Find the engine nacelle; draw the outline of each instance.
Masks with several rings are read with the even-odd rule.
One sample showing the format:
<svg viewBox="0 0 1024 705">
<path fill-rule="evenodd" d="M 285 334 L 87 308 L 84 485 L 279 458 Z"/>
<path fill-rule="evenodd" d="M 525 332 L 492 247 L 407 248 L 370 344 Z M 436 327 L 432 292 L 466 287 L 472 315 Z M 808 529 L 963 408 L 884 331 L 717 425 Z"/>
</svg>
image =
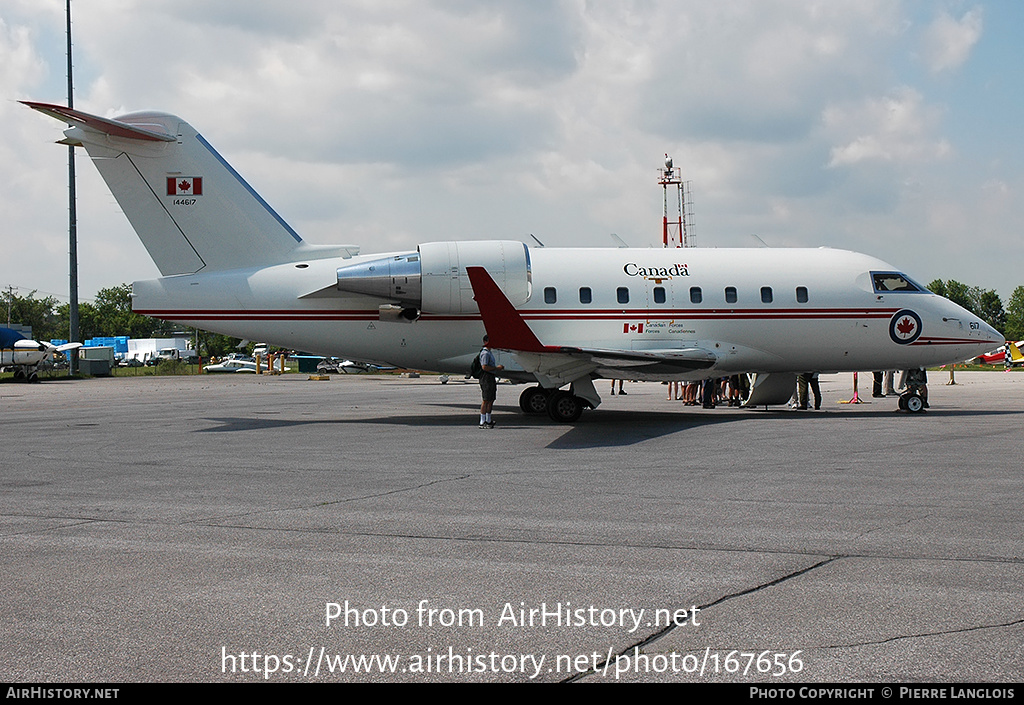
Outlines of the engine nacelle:
<svg viewBox="0 0 1024 705">
<path fill-rule="evenodd" d="M 47 346 L 34 340 L 26 339 L 22 339 L 14 342 L 11 360 L 11 364 L 18 365 L 34 365 L 41 361 L 45 356 Z"/>
<path fill-rule="evenodd" d="M 465 268 L 469 266 L 483 266 L 515 307 L 529 301 L 531 293 L 531 273 L 528 247 L 523 243 L 514 241 L 451 241 L 420 244 L 416 253 L 409 253 L 340 267 L 337 271 L 337 290 L 358 293 L 398 302 L 403 306 L 434 314 L 465 314 L 478 312 L 471 285 Z"/>
<path fill-rule="evenodd" d="M 422 310 L 432 313 L 477 313 L 478 309 L 466 270 L 470 266 L 483 266 L 515 307 L 524 304 L 530 299 L 532 283 L 528 248 L 524 243 L 512 241 L 453 241 L 421 244 L 418 249 L 421 257 L 422 277 Z"/>
</svg>

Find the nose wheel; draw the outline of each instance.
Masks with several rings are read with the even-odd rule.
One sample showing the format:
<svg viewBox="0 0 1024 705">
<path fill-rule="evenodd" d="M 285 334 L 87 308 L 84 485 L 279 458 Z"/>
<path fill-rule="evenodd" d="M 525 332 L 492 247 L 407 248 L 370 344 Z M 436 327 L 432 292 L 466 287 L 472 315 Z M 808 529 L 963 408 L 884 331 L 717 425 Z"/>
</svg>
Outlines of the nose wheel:
<svg viewBox="0 0 1024 705">
<path fill-rule="evenodd" d="M 924 401 L 922 397 L 914 392 L 901 395 L 898 402 L 899 409 L 913 413 L 920 413 L 924 408 Z"/>
</svg>

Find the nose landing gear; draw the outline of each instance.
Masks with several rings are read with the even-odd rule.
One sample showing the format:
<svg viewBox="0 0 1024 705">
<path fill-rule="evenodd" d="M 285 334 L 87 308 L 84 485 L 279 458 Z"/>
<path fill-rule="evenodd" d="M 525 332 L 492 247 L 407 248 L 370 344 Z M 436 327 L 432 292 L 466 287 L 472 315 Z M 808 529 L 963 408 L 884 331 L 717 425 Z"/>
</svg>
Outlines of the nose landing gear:
<svg viewBox="0 0 1024 705">
<path fill-rule="evenodd" d="M 898 403 L 899 409 L 913 413 L 918 413 L 924 410 L 925 406 L 925 402 L 921 396 L 915 392 L 909 392 L 900 396 Z"/>
</svg>

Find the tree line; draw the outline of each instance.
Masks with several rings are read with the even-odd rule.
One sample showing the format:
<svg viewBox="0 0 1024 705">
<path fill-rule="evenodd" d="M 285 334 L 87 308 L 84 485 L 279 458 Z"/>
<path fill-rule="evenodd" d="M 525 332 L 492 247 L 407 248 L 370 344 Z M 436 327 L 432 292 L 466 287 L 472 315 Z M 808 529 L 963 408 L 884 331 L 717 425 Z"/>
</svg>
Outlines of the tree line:
<svg viewBox="0 0 1024 705">
<path fill-rule="evenodd" d="M 79 302 L 79 328 L 81 341 L 98 337 L 127 336 L 133 338 L 157 338 L 182 336 L 182 328 L 179 324 L 138 314 L 131 310 L 131 284 L 120 285 L 99 290 L 93 302 Z M 36 340 L 67 339 L 70 328 L 70 304 L 60 302 L 53 296 L 37 298 L 35 290 L 22 297 L 8 289 L 0 292 L 0 316 L 6 316 L 2 321 L 31 327 Z M 198 339 L 198 349 L 204 357 L 221 356 L 234 351 L 240 339 L 201 330 L 189 329 L 186 335 Z"/>
</svg>

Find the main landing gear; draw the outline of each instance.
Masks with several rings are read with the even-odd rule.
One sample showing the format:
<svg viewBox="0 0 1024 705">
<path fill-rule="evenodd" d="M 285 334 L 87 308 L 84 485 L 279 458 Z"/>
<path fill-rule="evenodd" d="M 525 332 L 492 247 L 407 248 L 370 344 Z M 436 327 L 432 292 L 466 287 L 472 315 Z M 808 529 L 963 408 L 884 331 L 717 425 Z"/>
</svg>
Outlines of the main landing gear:
<svg viewBox="0 0 1024 705">
<path fill-rule="evenodd" d="M 521 408 L 526 414 L 535 415 L 547 414 L 551 420 L 561 423 L 572 423 L 578 420 L 589 403 L 581 397 L 574 395 L 571 391 L 546 389 L 538 386 L 528 388 L 522 392 L 519 402 Z"/>
<path fill-rule="evenodd" d="M 558 390 L 554 392 L 548 400 L 548 415 L 551 420 L 563 423 L 572 423 L 578 420 L 582 414 L 586 403 L 583 399 L 574 395 L 569 391 Z"/>
<path fill-rule="evenodd" d="M 26 369 L 20 366 L 15 368 L 13 378 L 16 380 L 23 380 L 32 383 L 39 382 L 38 371 L 34 368 Z"/>
<path fill-rule="evenodd" d="M 548 404 L 548 398 L 551 394 L 551 390 L 547 390 L 539 386 L 535 386 L 526 388 L 521 394 L 519 401 L 520 406 L 523 412 L 530 415 L 539 415 L 547 412 Z"/>
</svg>

